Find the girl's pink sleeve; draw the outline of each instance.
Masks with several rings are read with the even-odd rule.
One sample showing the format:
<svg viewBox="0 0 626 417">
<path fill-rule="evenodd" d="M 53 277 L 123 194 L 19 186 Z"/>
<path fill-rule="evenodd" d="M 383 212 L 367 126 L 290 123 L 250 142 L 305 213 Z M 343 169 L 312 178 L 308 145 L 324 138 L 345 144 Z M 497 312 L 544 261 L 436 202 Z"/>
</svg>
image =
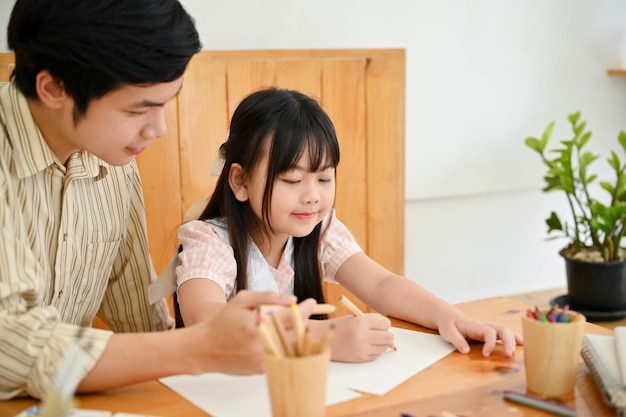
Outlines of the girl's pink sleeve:
<svg viewBox="0 0 626 417">
<path fill-rule="evenodd" d="M 236 277 L 237 267 L 232 248 L 229 244 L 221 240 L 218 236 L 212 225 L 203 221 L 196 220 L 184 224 L 179 229 L 178 236 L 183 249 L 179 256 L 180 264 L 176 269 L 178 286 L 190 279 L 209 279 L 221 286 L 227 298 L 232 294 Z"/>
<path fill-rule="evenodd" d="M 320 262 L 324 281 L 336 282 L 334 278 L 337 271 L 340 267 L 348 258 L 357 253 L 362 252 L 362 250 L 347 227 L 336 218 L 334 209 L 323 221 L 322 230 L 322 236 L 320 244 Z"/>
</svg>

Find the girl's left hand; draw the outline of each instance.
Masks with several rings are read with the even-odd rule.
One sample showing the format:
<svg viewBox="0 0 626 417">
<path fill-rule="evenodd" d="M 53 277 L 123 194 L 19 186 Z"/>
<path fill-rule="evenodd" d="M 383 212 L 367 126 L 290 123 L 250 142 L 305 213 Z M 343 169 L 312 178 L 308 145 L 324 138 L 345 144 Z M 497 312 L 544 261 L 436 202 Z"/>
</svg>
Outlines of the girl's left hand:
<svg viewBox="0 0 626 417">
<path fill-rule="evenodd" d="M 523 338 L 505 326 L 486 324 L 478 321 L 466 316 L 458 316 L 451 319 L 446 320 L 438 326 L 438 330 L 441 336 L 455 347 L 460 353 L 469 353 L 470 349 L 468 339 L 483 341 L 484 345 L 482 351 L 483 356 L 488 357 L 493 351 L 498 340 L 502 341 L 505 356 L 510 357 L 514 355 L 516 345 L 523 345 Z"/>
</svg>

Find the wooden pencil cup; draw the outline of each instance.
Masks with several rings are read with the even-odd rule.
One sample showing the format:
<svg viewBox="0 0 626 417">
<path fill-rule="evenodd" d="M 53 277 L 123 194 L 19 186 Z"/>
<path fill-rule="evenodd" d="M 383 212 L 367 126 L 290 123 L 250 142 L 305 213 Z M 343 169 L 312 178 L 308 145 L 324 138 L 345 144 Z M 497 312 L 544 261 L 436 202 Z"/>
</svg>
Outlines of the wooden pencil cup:
<svg viewBox="0 0 626 417">
<path fill-rule="evenodd" d="M 578 366 L 581 360 L 580 355 L 586 319 L 581 313 L 570 312 L 566 313 L 569 318 L 567 322 L 546 322 L 522 315 L 522 323 L 524 342 L 524 354 L 527 389 L 532 392 L 545 396 L 559 396 L 569 394 L 574 391 Z M 543 311 L 544 318 L 547 312 Z"/>
<path fill-rule="evenodd" d="M 321 353 L 309 356 L 279 357 L 265 353 L 264 362 L 266 377 L 268 384 L 273 417 L 323 417 L 325 413 L 326 389 L 329 363 L 331 350 L 327 349 Z"/>
</svg>

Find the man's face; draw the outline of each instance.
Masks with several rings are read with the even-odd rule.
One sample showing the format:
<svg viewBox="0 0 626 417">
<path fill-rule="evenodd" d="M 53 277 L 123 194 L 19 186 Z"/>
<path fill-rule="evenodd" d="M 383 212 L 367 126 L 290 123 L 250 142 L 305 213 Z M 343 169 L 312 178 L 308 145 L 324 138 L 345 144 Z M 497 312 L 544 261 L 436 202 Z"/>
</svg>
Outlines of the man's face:
<svg viewBox="0 0 626 417">
<path fill-rule="evenodd" d="M 144 86 L 126 85 L 98 99 L 91 101 L 86 112 L 63 136 L 66 140 L 66 145 L 69 150 L 82 149 L 91 153 L 110 164 L 115 165 L 124 165 L 130 162 L 151 144 L 154 139 L 165 135 L 167 131 L 165 113 L 165 105 L 174 98 L 181 89 L 182 77 L 171 82 L 154 84 Z"/>
</svg>

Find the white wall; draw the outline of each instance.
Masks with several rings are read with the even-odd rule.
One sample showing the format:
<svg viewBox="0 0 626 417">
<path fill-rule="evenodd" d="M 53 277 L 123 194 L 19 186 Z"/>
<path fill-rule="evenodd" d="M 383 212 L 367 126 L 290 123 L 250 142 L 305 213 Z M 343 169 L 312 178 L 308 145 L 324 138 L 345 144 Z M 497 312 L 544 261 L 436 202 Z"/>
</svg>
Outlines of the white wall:
<svg viewBox="0 0 626 417">
<path fill-rule="evenodd" d="M 2 30 L 0 34 L 0 51 L 6 51 L 8 50 L 6 38 L 6 30 L 8 23 L 9 17 L 14 1 L 10 0 L 0 0 L 0 26 Z"/>
<path fill-rule="evenodd" d="M 626 61 L 626 2 L 619 0 L 524 0 L 503 2 L 498 0 L 316 0 L 285 0 L 210 2 L 203 0 L 181 1 L 196 20 L 206 49 L 359 48 L 405 48 L 407 52 L 406 153 L 406 274 L 452 303 L 476 298 L 537 290 L 565 285 L 562 262 L 556 253 L 563 241 L 546 242 L 544 219 L 552 208 L 564 213 L 565 201 L 561 195 L 545 195 L 540 192 L 543 169 L 537 156 L 523 146 L 524 137 L 539 135 L 550 120 L 558 120 L 554 140 L 568 137 L 567 113 L 580 109 L 594 132 L 595 150 L 605 150 L 614 143 L 619 130 L 626 129 L 626 77 L 608 77 L 605 70 Z M 0 0 L 0 26 L 5 27 L 13 0 Z M 0 50 L 6 50 L 6 33 L 0 33 Z"/>
</svg>

